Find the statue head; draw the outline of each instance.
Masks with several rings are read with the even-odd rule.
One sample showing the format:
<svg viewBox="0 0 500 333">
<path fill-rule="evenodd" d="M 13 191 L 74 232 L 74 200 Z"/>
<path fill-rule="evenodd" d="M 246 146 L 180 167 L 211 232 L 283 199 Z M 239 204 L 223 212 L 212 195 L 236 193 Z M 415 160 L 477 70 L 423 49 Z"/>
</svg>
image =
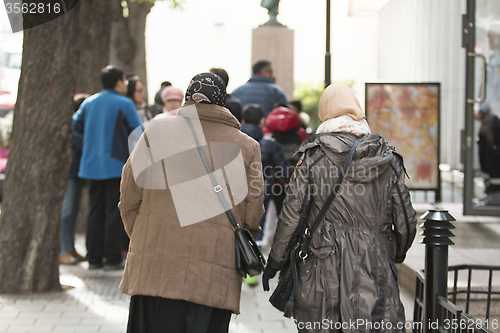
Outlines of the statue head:
<svg viewBox="0 0 500 333">
<path fill-rule="evenodd" d="M 268 9 L 269 17 L 269 21 L 263 25 L 276 25 L 281 26 L 281 25 L 277 20 L 277 16 L 279 12 L 279 1 L 281 0 L 262 0 L 261 5 L 263 7 L 267 9 Z"/>
<path fill-rule="evenodd" d="M 278 6 L 279 0 L 262 0 L 261 5 L 263 7 L 268 9 L 269 10 L 273 9 L 273 8 Z"/>
</svg>

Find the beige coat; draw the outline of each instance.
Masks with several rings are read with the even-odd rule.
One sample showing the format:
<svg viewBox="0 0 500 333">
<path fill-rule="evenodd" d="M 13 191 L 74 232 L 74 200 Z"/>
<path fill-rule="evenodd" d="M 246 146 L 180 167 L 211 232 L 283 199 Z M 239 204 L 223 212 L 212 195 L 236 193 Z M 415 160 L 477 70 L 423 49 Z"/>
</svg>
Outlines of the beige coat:
<svg viewBox="0 0 500 333">
<path fill-rule="evenodd" d="M 120 290 L 129 295 L 147 295 L 187 301 L 216 308 L 226 309 L 238 314 L 242 280 L 236 269 L 234 233 L 225 213 L 192 225 L 181 226 L 176 212 L 172 195 L 165 176 L 166 189 L 145 189 L 135 183 L 130 158 L 124 167 L 121 184 L 121 194 L 119 206 L 125 228 L 131 240 L 129 251 Z M 263 203 L 263 181 L 259 143 L 241 132 L 239 122 L 227 109 L 214 105 L 195 103 L 206 141 L 210 144 L 214 142 L 227 142 L 237 144 L 241 150 L 246 171 L 241 177 L 245 177 L 248 185 L 248 195 L 233 211 L 236 219 L 256 237 L 260 231 L 259 222 L 264 212 Z M 148 129 L 152 124 L 161 125 L 169 119 L 153 119 L 143 136 L 149 148 Z M 197 210 L 197 203 L 192 201 L 192 209 Z M 185 105 L 194 105 L 191 101 Z"/>
</svg>

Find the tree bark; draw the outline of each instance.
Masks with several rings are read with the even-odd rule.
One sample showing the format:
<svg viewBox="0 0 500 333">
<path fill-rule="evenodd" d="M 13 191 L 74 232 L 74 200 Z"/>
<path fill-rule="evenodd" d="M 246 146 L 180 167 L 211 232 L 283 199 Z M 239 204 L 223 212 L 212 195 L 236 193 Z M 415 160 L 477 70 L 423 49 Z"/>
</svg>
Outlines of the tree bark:
<svg viewBox="0 0 500 333">
<path fill-rule="evenodd" d="M 109 57 L 111 34 L 111 22 L 110 17 L 112 1 L 94 0 L 86 0 L 79 3 L 81 4 L 77 7 L 79 19 L 79 30 L 78 41 L 79 47 L 79 57 L 77 71 L 78 75 L 75 92 L 93 94 L 98 92 L 103 88 L 100 79 L 100 70 L 109 64 Z"/>
<path fill-rule="evenodd" d="M 6 172 L 0 224 L 0 293 L 20 293 L 53 291 L 60 289 L 58 266 L 60 218 L 61 204 L 67 182 L 70 156 L 71 120 L 73 109 L 72 97 L 75 89 L 76 79 L 74 62 L 77 55 L 77 27 L 78 19 L 75 9 L 62 16 L 42 25 L 36 26 L 37 17 L 32 17 L 35 27 L 24 32 L 24 40 L 22 67 L 12 133 L 12 145 Z"/>
<path fill-rule="evenodd" d="M 147 1 L 140 2 L 128 0 L 127 2 L 129 14 L 127 18 L 123 16 L 123 10 L 119 0 L 113 0 L 112 5 L 113 21 L 110 48 L 110 63 L 120 68 L 128 73 L 135 73 L 147 84 L 145 49 L 145 30 L 146 18 L 154 3 Z"/>
</svg>

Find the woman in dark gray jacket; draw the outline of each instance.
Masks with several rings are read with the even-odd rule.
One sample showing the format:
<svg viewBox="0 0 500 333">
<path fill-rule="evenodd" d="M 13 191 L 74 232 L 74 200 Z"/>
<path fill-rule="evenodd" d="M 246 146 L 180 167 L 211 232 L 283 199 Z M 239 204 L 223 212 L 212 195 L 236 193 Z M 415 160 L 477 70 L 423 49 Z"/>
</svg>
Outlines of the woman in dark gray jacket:
<svg viewBox="0 0 500 333">
<path fill-rule="evenodd" d="M 351 89 L 347 85 L 335 84 L 328 87 L 321 97 L 319 114 L 322 124 L 318 130 L 318 134 L 307 139 L 298 150 L 300 158 L 287 189 L 287 196 L 279 220 L 268 263 L 263 276 L 263 287 L 268 290 L 268 282 L 283 265 L 289 255 L 285 250 L 298 224 L 301 209 L 308 212 L 306 223 L 309 228 L 333 189 L 350 148 L 358 137 L 364 136 L 357 147 L 353 160 L 327 213 L 312 236 L 309 257 L 299 263 L 299 282 L 293 310 L 299 332 L 326 332 L 355 331 L 404 332 L 404 309 L 398 293 L 396 264 L 402 262 L 415 237 L 416 227 L 416 213 L 411 204 L 409 192 L 404 182 L 405 172 L 402 158 L 384 138 L 371 132 L 359 103 Z"/>
</svg>

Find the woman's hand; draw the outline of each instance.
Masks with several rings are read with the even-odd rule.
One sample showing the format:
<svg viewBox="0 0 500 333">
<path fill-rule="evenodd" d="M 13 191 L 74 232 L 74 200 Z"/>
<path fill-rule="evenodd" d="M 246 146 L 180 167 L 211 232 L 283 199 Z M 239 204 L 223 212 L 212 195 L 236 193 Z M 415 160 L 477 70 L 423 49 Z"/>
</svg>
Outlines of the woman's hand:
<svg viewBox="0 0 500 333">
<path fill-rule="evenodd" d="M 262 278 L 263 289 L 264 291 L 268 291 L 270 290 L 269 285 L 269 280 L 275 277 L 276 274 L 278 270 L 271 266 L 269 262 L 265 267 Z"/>
</svg>

